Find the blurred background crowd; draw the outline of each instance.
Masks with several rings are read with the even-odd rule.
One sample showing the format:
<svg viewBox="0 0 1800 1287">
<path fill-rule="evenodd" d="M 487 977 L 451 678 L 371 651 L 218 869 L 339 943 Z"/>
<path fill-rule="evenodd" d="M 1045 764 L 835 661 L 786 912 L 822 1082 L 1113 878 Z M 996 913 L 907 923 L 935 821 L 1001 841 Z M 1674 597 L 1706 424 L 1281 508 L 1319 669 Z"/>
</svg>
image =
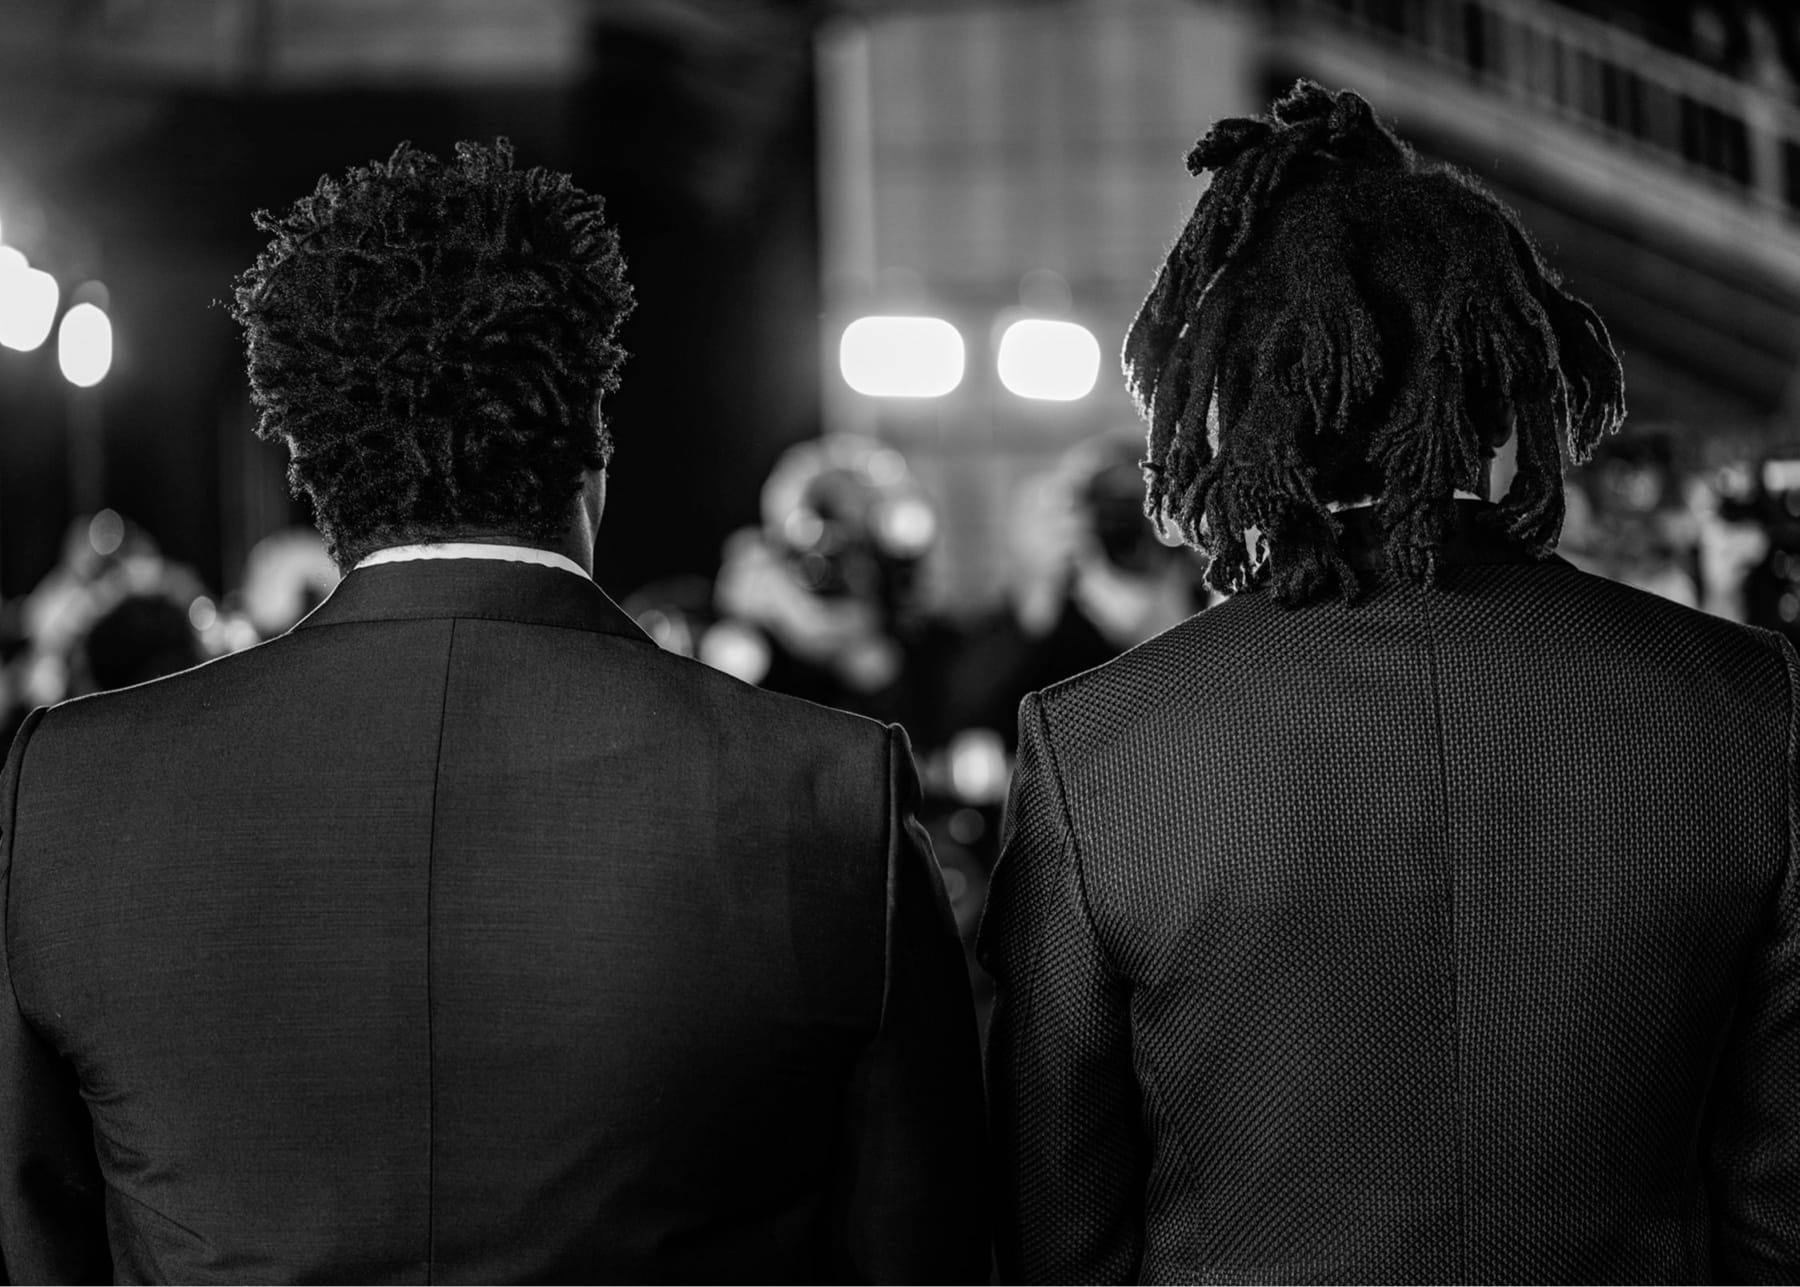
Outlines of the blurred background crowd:
<svg viewBox="0 0 1800 1287">
<path fill-rule="evenodd" d="M 1142 518 L 1141 439 L 1116 370 L 1121 333 L 1199 190 L 1181 157 L 1212 119 L 1259 110 L 1298 75 L 1358 90 L 1424 150 L 1468 168 L 1517 208 L 1575 291 L 1597 305 L 1624 355 L 1631 418 L 1592 464 L 1572 472 L 1563 553 L 1576 564 L 1710 612 L 1800 634 L 1800 7 L 1780 0 L 423 0 L 0 0 L 0 722 L 8 732 L 31 706 L 148 679 L 279 634 L 330 592 L 337 576 L 285 487 L 280 452 L 254 440 L 237 335 L 219 302 L 262 243 L 249 218 L 406 139 L 442 154 L 458 138 L 512 137 L 523 162 L 562 168 L 608 199 L 639 296 L 623 390 L 606 407 L 618 444 L 596 575 L 662 645 L 766 686 L 906 724 L 920 758 L 934 834 L 960 922 L 972 932 L 995 847 L 1021 695 L 1111 656 L 1208 604 L 1195 561 Z"/>
</svg>

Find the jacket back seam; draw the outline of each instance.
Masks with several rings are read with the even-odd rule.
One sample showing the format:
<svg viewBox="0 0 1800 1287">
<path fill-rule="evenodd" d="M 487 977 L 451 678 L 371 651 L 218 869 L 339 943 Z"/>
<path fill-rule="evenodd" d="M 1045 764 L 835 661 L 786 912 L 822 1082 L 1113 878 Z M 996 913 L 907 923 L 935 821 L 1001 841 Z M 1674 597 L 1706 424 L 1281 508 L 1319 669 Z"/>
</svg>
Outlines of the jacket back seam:
<svg viewBox="0 0 1800 1287">
<path fill-rule="evenodd" d="M 447 718 L 457 619 L 451 618 L 445 649 L 439 727 L 433 757 L 433 780 L 426 866 L 424 943 L 427 1119 L 427 1150 L 425 1281 L 434 1282 L 435 1258 L 435 1120 L 436 1113 L 434 1004 L 432 991 L 433 943 L 432 913 L 436 839 L 439 815 L 439 797 L 442 775 L 444 736 Z"/>
</svg>

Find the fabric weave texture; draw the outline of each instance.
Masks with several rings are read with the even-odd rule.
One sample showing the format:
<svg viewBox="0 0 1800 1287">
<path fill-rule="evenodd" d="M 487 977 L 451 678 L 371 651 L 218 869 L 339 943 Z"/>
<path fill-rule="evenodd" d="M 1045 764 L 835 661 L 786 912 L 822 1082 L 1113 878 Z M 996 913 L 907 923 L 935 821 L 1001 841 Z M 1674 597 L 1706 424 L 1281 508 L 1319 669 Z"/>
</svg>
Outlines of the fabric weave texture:
<svg viewBox="0 0 1800 1287">
<path fill-rule="evenodd" d="M 441 560 L 353 571 L 315 614 L 282 639 L 159 682 L 50 709 L 20 734 L 0 788 L 5 949 L 0 961 L 0 1258 L 11 1281 L 966 1281 L 988 1270 L 980 1068 L 965 960 L 918 810 L 918 782 L 903 732 L 765 692 L 658 649 L 593 583 L 550 567 Z"/>
<path fill-rule="evenodd" d="M 980 946 L 999 989 L 988 1054 L 991 1113 L 1001 1161 L 999 1259 L 1003 1279 L 1026 1281 L 1788 1281 L 1800 1280 L 1800 887 L 1795 865 L 1795 653 L 1787 642 L 1513 550 L 1465 503 L 1450 573 L 1438 588 L 1379 579 L 1372 534 L 1350 521 L 1353 554 L 1378 587 L 1354 607 L 1333 598 L 1290 611 L 1262 591 L 1239 595 L 1106 665 L 1025 700 L 1020 758 Z"/>
</svg>

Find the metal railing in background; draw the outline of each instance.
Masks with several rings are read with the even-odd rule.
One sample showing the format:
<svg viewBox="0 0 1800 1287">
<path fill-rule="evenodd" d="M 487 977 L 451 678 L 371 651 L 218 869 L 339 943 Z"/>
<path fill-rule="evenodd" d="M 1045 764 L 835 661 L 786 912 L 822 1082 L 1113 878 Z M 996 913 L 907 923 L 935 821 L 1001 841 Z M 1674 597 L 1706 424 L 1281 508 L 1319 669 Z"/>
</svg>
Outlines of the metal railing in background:
<svg viewBox="0 0 1800 1287">
<path fill-rule="evenodd" d="M 1646 161 L 1722 189 L 1760 211 L 1800 225 L 1800 107 L 1796 107 L 1794 82 L 1772 48 L 1763 51 L 1748 79 L 1736 77 L 1659 46 L 1636 34 L 1541 0 L 1279 0 L 1278 13 L 1331 24 L 1369 40 L 1402 49 L 1507 100 L 1582 131 L 1592 133 Z"/>
</svg>

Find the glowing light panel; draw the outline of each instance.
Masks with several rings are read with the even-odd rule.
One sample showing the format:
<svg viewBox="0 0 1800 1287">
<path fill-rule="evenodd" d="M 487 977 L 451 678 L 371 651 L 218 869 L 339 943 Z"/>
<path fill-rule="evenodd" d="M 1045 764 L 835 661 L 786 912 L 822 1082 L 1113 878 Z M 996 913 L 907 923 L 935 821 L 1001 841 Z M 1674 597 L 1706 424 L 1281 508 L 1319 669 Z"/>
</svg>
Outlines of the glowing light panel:
<svg viewBox="0 0 1800 1287">
<path fill-rule="evenodd" d="M 77 387 L 90 387 L 100 382 L 110 370 L 113 353 L 112 327 L 106 313 L 94 304 L 82 303 L 74 306 L 65 314 L 58 332 L 58 362 L 64 377 Z"/>
<path fill-rule="evenodd" d="M 846 382 L 859 393 L 878 397 L 931 398 L 946 395 L 959 385 L 964 374 L 965 352 L 962 337 L 950 323 L 940 318 L 916 316 L 867 316 L 850 323 L 840 341 L 840 368 Z"/>
<path fill-rule="evenodd" d="M 1045 319 L 1023 319 L 1010 324 L 1002 335 L 997 358 L 998 375 L 1007 389 L 1020 397 L 1054 401 L 1075 401 L 1087 395 L 1096 385 L 1100 364 L 1100 347 L 1093 333 L 1077 323 Z"/>
<path fill-rule="evenodd" d="M 51 275 L 31 267 L 23 254 L 10 247 L 0 247 L 0 344 L 19 351 L 31 351 L 40 346 L 48 336 L 54 324 L 60 293 L 57 283 Z"/>
</svg>

